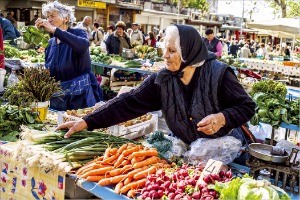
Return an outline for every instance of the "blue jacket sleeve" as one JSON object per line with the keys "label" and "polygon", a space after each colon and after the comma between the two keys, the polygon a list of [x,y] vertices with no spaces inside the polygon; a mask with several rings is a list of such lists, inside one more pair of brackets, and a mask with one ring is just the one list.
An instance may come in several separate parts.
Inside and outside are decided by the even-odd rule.
{"label": "blue jacket sleeve", "polygon": [[53,35],[63,42],[67,44],[76,52],[80,54],[81,54],[87,51],[89,47],[90,44],[86,34],[84,30],[78,29],[76,29],[76,32],[73,30],[75,34],[72,33],[67,31],[64,31],[58,28],[57,27]]}
{"label": "blue jacket sleeve", "polygon": [[14,28],[10,21],[6,20],[3,20],[3,36],[4,34],[3,39],[6,40],[12,40],[16,38],[16,36]]}

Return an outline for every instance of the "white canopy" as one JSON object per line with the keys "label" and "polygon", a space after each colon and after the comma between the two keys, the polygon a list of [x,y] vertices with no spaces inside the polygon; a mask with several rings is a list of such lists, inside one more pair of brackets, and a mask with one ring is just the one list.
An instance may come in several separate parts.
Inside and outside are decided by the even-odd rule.
{"label": "white canopy", "polygon": [[285,32],[277,31],[273,31],[258,29],[254,29],[256,30],[258,35],[270,35],[274,37],[283,38],[293,38],[300,39],[300,34],[292,34]]}
{"label": "white canopy", "polygon": [[[248,28],[261,29],[272,31],[278,31],[278,33],[287,34],[291,34],[300,35],[300,18],[296,19],[297,18],[280,18],[276,19],[263,21],[253,22],[248,22],[247,25]],[[294,36],[290,37],[293,38],[293,37]]]}

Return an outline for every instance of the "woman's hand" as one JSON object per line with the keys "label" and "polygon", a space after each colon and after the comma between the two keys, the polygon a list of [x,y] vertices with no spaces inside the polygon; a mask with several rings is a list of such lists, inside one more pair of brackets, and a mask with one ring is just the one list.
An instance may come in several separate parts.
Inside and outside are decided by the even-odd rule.
{"label": "woman's hand", "polygon": [[82,119],[81,119],[77,121],[70,121],[60,125],[61,126],[58,126],[56,130],[66,129],[70,129],[69,130],[64,136],[64,138],[68,138],[73,134],[82,130],[86,129],[87,127],[87,123]]}
{"label": "woman's hand", "polygon": [[52,25],[45,19],[38,18],[35,22],[35,26],[38,28],[44,28],[45,31],[50,33],[54,33],[55,29],[56,29],[56,27]]}
{"label": "woman's hand", "polygon": [[226,124],[226,121],[224,115],[221,113],[217,113],[219,114],[212,114],[207,116],[200,121],[197,125],[197,130],[202,132],[208,135],[212,135],[215,133]]}

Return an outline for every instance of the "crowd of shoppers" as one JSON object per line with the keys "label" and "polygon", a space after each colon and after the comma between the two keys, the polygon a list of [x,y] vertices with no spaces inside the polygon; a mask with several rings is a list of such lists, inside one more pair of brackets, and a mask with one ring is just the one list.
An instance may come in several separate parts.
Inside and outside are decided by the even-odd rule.
{"label": "crowd of shoppers", "polygon": [[[289,60],[291,56],[291,46],[284,43],[273,45],[269,42],[265,44],[266,43],[259,43],[253,40],[252,41],[248,41],[242,40],[238,41],[233,39],[230,42],[226,39],[221,38],[217,40],[222,44],[222,56],[227,55],[231,55],[235,57],[246,58],[254,58],[269,59],[275,56],[283,56],[285,60]],[[213,52],[217,49],[210,49],[211,45],[211,43],[207,44],[208,45],[208,49]],[[295,46],[295,50],[293,53],[295,53],[298,51],[299,47]],[[203,40],[205,41],[209,41],[209,37],[208,37]]]}

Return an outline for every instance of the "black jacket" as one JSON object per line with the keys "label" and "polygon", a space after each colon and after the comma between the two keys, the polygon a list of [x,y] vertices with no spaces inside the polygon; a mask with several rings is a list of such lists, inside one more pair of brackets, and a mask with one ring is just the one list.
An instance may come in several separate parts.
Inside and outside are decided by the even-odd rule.
{"label": "black jacket", "polygon": [[[127,93],[125,93],[109,101],[103,106],[96,111],[84,118],[90,130],[98,128],[104,128],[129,120],[147,113],[148,112],[162,109],[167,113],[168,108],[165,108],[167,102],[162,102],[168,99],[162,99],[166,96],[161,93],[166,87],[163,88],[155,83],[157,77],[162,71],[153,74],[142,83],[141,86]],[[209,114],[220,111],[224,114],[226,121],[226,125],[216,135],[210,136],[213,137],[219,137],[230,132],[231,129],[239,127],[251,119],[255,112],[255,104],[239,83],[237,79],[230,69],[228,68],[223,72],[224,66],[221,67],[222,64],[217,61],[213,61],[216,69],[218,66],[222,69],[219,77],[223,77],[217,81],[219,82],[212,82],[208,85],[212,85],[216,84],[214,88],[210,93],[208,89],[212,87],[207,87],[201,83],[201,89],[206,96],[206,98],[200,101],[206,103],[198,106],[204,106],[208,103],[210,107],[205,108],[206,110],[204,114]],[[198,116],[198,115],[199,108],[187,111],[191,116],[184,116],[180,122],[178,116],[164,116],[169,127],[174,133],[174,134],[187,143],[190,143],[197,138],[202,137],[209,137],[206,135],[196,130],[196,125],[203,116]],[[186,124],[186,121],[192,119],[189,123],[190,129],[185,135],[181,135],[182,128],[177,130],[178,126],[172,127],[175,123],[182,124],[180,123]],[[196,71],[203,71],[202,67],[208,68],[205,63],[204,65],[196,69]],[[178,92],[168,93],[172,95],[181,96]],[[208,102],[205,100],[213,98],[214,102]],[[187,133],[193,133],[193,135],[187,137]],[[207,78],[210,73],[205,73]],[[174,105],[169,108],[174,110]],[[179,106],[177,101],[175,107]],[[206,78],[202,81],[206,82]],[[188,126],[184,125],[185,129]],[[216,80],[214,77],[212,81]],[[219,108],[215,110],[216,106]],[[218,103],[219,105],[213,104]]]}
{"label": "black jacket", "polygon": [[[120,45],[120,41],[116,33],[116,30],[113,34],[109,35],[105,43],[106,43],[107,49],[108,54],[119,54],[120,52],[119,53]],[[130,41],[130,39],[126,33],[123,34],[125,34],[125,38],[127,42],[128,43],[130,48],[131,48]]]}

